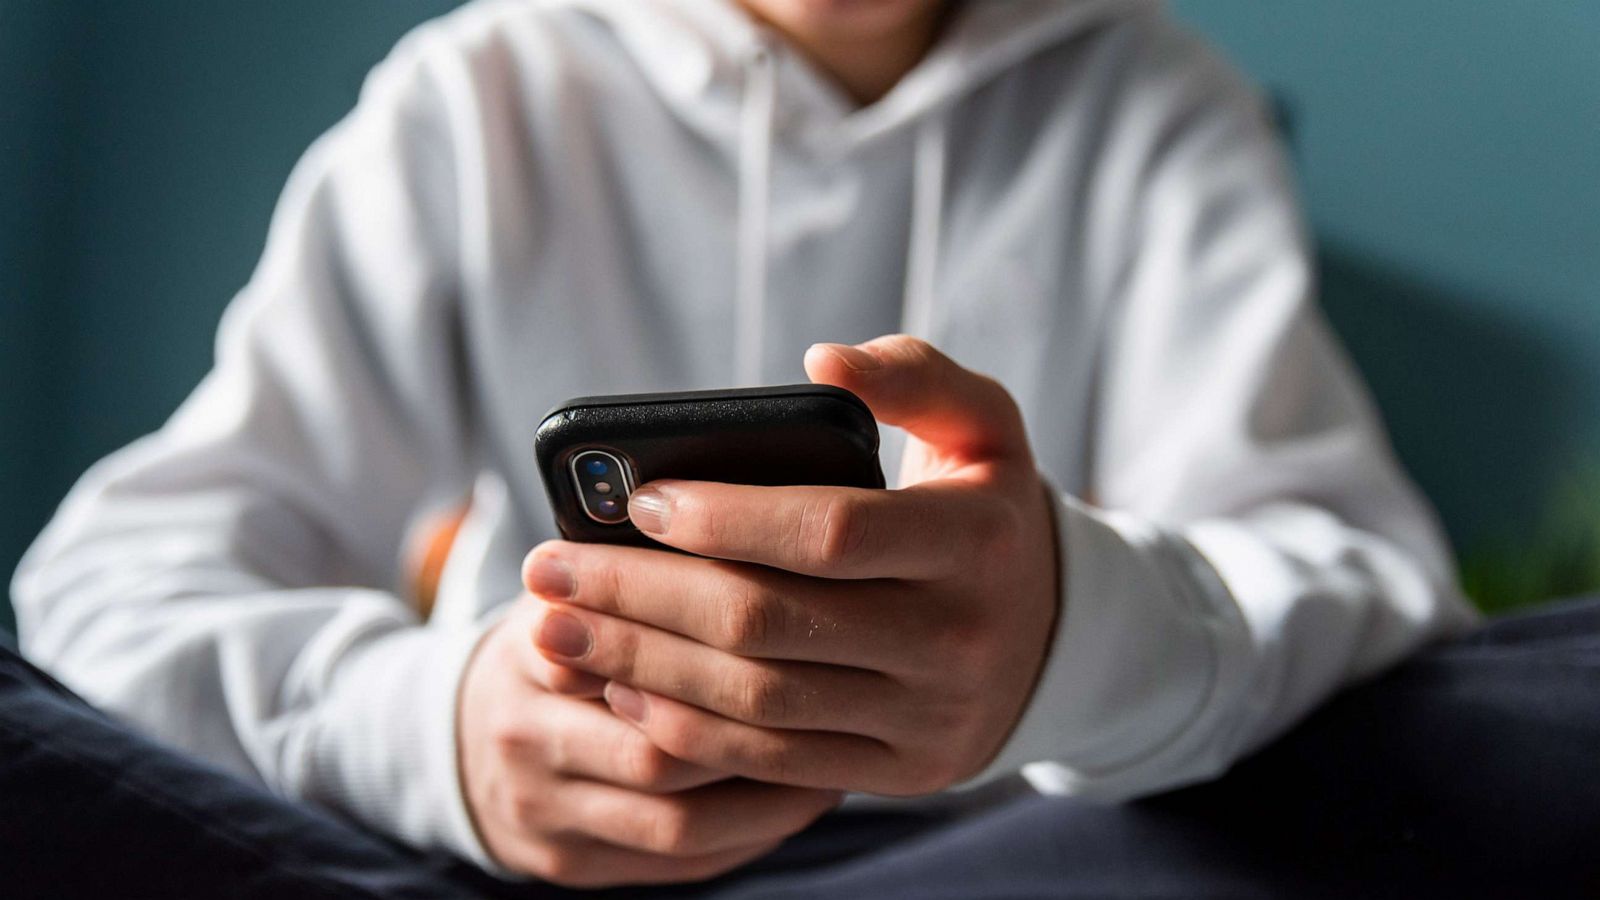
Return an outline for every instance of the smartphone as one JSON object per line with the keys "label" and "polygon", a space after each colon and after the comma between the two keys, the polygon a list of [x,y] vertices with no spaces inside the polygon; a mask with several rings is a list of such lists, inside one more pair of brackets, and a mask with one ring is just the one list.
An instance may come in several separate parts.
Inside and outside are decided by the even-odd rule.
{"label": "smartphone", "polygon": [[535,453],[558,527],[566,540],[660,546],[636,530],[627,517],[628,496],[639,486],[658,479],[683,479],[754,485],[829,485],[883,489],[885,481],[878,457],[879,434],[875,420],[864,403],[849,391],[829,386],[806,384],[756,388],[586,397],[569,400],[546,414],[536,432]]}

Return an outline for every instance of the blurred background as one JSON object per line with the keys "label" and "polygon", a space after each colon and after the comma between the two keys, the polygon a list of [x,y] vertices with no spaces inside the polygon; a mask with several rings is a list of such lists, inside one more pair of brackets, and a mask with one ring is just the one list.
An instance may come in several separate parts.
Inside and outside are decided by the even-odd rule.
{"label": "blurred background", "polygon": [[[1374,389],[1404,461],[1443,514],[1474,600],[1491,611],[1600,587],[1600,3],[1583,0],[1399,0],[1370,4],[1318,0],[1176,0],[1173,11],[1221,46],[1273,95],[1292,145],[1321,251],[1324,306]],[[102,455],[157,427],[209,367],[212,335],[223,306],[248,277],[261,248],[273,202],[299,153],[352,106],[364,74],[409,26],[458,5],[448,0],[275,0],[271,2],[0,0],[0,571],[8,574],[77,475]],[[10,610],[0,602],[0,627],[11,627]]]}

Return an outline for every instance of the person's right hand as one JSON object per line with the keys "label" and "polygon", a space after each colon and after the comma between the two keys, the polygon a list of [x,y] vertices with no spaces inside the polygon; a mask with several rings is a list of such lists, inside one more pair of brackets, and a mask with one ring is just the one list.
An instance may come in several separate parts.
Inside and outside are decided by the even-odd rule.
{"label": "person's right hand", "polygon": [[527,596],[480,643],[463,678],[458,716],[458,754],[465,793],[477,831],[490,854],[504,867],[568,887],[696,881],[715,876],[764,855],[839,803],[840,792],[762,784],[703,769],[662,753],[637,729],[617,718],[597,697],[605,681],[548,663],[534,646],[547,607]]}

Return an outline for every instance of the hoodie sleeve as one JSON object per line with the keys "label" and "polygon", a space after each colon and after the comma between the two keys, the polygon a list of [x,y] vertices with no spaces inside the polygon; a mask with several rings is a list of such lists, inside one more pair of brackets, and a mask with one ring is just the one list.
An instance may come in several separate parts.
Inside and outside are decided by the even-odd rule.
{"label": "hoodie sleeve", "polygon": [[91,700],[188,750],[285,794],[328,806],[414,844],[441,847],[484,861],[460,794],[455,763],[455,691],[480,629],[427,627],[397,594],[400,550],[414,512],[469,491],[471,439],[464,415],[462,364],[455,351],[458,321],[453,162],[439,79],[429,73],[414,36],[369,78],[356,111],[312,148],[293,174],[274,218],[262,263],[222,320],[215,368],[161,430],[103,461],[86,474],[24,560],[13,585],[25,651]]}
{"label": "hoodie sleeve", "polygon": [[1087,499],[1058,496],[1057,519],[1064,590],[1053,645],[1030,706],[985,776],[1021,769],[1036,789],[1116,801],[1210,778],[1294,724],[1337,689],[1395,663],[1425,642],[1467,627],[1474,619],[1453,583],[1451,560],[1430,510],[1399,469],[1369,398],[1314,305],[1311,257],[1280,149],[1257,100],[1226,68],[1185,40],[1175,39],[1124,96],[1100,185],[1134,185],[1096,218],[1126,251],[1099,273],[1105,325]]}

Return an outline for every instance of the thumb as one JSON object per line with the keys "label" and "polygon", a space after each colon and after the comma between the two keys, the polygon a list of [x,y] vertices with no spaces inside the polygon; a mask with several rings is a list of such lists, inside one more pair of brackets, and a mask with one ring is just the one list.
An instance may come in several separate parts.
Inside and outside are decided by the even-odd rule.
{"label": "thumb", "polygon": [[805,369],[813,382],[847,389],[862,399],[880,422],[902,428],[941,453],[975,459],[1027,458],[1028,446],[1020,412],[1006,389],[993,379],[965,369],[925,341],[904,335],[888,335],[855,346],[829,343],[814,344],[805,354]]}

